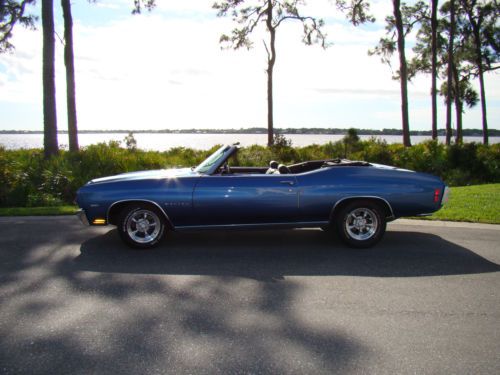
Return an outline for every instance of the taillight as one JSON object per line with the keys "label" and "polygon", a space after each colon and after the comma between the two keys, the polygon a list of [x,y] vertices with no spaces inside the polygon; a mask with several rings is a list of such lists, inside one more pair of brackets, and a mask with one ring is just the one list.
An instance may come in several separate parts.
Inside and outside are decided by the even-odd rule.
{"label": "taillight", "polygon": [[440,195],[441,193],[441,189],[437,188],[434,191],[434,203],[438,203],[439,201]]}

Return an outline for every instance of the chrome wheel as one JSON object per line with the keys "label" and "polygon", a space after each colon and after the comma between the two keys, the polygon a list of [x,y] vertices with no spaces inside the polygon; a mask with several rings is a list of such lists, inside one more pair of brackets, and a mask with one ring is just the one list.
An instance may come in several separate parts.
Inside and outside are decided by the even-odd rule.
{"label": "chrome wheel", "polygon": [[160,219],[156,213],[146,209],[139,209],[128,216],[126,224],[126,230],[129,237],[135,242],[141,244],[147,244],[155,241],[161,232],[162,228],[162,224]]}
{"label": "chrome wheel", "polygon": [[386,219],[387,211],[381,202],[368,199],[357,199],[349,202],[344,205],[336,212],[334,225],[340,238],[344,243],[353,248],[367,248],[371,247],[380,241],[384,234],[386,229]]}
{"label": "chrome wheel", "polygon": [[368,208],[356,208],[347,214],[346,220],[344,222],[345,230],[349,236],[355,240],[362,241],[368,240],[374,236],[378,229],[379,223],[377,216],[374,211]]}

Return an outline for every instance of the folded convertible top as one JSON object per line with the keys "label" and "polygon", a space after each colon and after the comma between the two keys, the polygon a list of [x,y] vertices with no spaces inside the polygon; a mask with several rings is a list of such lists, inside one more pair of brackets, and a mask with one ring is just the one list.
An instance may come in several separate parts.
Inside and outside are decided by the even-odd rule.
{"label": "folded convertible top", "polygon": [[354,161],[346,159],[333,159],[331,160],[326,160],[322,166],[323,167],[346,166],[371,166],[371,164],[365,161]]}

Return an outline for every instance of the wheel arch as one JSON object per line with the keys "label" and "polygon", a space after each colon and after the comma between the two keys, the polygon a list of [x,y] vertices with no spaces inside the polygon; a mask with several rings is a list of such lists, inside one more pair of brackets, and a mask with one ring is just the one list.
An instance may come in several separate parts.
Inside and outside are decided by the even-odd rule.
{"label": "wheel arch", "polygon": [[387,221],[393,220],[395,217],[392,207],[389,202],[385,199],[381,197],[377,196],[350,196],[342,198],[335,203],[330,213],[330,222],[333,222],[337,213],[346,205],[354,201],[362,200],[366,202],[366,200],[375,202],[381,205],[385,210],[385,216]]}
{"label": "wheel arch", "polygon": [[166,220],[166,224],[169,229],[175,229],[169,217],[163,208],[157,203],[153,201],[145,199],[128,199],[126,200],[120,200],[113,203],[109,206],[107,213],[107,222],[110,224],[117,225],[119,215],[123,208],[129,205],[137,203],[147,204],[156,208],[160,211]]}

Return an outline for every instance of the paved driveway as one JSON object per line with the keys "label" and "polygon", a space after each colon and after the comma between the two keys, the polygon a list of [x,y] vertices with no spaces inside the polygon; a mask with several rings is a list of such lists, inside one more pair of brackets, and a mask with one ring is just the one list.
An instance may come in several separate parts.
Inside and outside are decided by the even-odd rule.
{"label": "paved driveway", "polygon": [[125,249],[113,228],[82,228],[74,217],[47,218],[0,218],[0,373],[58,374],[123,373],[143,374],[224,373],[320,374],[345,373],[427,373],[500,374],[500,226],[457,224],[450,225],[400,221],[390,224],[386,238],[375,249],[352,251],[319,230],[287,230],[263,232],[216,232],[173,234],[156,251],[140,252]]}

